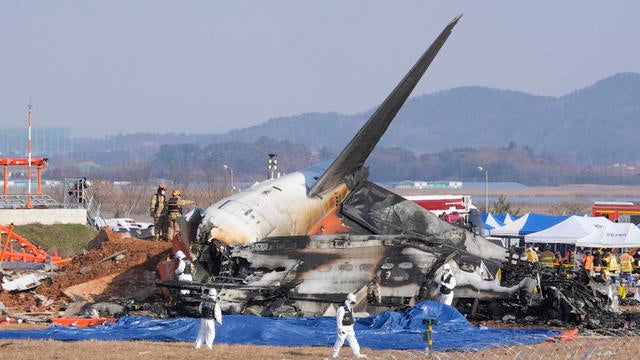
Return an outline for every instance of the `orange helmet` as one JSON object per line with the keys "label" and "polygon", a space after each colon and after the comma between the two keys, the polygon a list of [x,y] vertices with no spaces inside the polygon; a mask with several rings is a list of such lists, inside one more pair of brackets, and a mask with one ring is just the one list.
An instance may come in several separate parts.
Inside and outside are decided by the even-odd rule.
{"label": "orange helmet", "polygon": [[158,186],[159,188],[164,190],[166,189],[166,185],[164,183],[160,183]]}
{"label": "orange helmet", "polygon": [[174,191],[173,189],[172,196],[181,196],[181,194],[180,190],[176,189]]}

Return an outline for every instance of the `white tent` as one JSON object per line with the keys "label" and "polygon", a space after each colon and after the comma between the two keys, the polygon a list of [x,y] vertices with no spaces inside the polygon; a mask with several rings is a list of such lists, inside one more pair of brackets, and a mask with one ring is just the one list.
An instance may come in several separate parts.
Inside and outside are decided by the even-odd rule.
{"label": "white tent", "polygon": [[550,243],[575,244],[577,240],[597,231],[607,225],[613,223],[605,217],[592,217],[578,216],[574,215],[559,223],[547,229],[526,235],[524,237],[526,243]]}
{"label": "white tent", "polygon": [[597,231],[586,236],[576,240],[576,246],[589,247],[622,248],[629,248],[640,247],[640,229],[631,223],[611,223]]}

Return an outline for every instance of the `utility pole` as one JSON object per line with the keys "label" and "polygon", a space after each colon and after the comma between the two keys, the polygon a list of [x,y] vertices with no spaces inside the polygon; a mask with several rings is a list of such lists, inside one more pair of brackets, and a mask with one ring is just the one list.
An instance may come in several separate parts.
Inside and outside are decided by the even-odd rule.
{"label": "utility pole", "polygon": [[268,167],[267,165],[268,171],[268,179],[273,179],[275,176],[275,172],[277,168],[277,153],[269,153],[268,156]]}
{"label": "utility pole", "polygon": [[233,193],[235,190],[233,175],[233,171],[232,171],[231,167],[226,164],[224,164],[223,167],[228,171],[230,179],[230,188]]}
{"label": "utility pole", "polygon": [[31,176],[32,172],[31,163],[32,158],[31,144],[32,142],[31,137],[32,109],[31,99],[30,97],[28,108],[28,142],[27,146],[28,156],[28,185],[27,208],[32,209],[31,198]]}
{"label": "utility pole", "polygon": [[485,201],[485,211],[483,212],[487,213],[489,212],[488,201],[488,173],[487,169],[486,169],[481,166],[477,166],[478,170],[484,174],[484,179],[485,185],[484,183]]}

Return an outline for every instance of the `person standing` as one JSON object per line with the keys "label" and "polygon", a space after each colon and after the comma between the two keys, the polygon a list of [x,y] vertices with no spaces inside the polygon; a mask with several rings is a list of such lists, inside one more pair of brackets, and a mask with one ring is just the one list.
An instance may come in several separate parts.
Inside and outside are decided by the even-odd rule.
{"label": "person standing", "polygon": [[353,307],[356,302],[356,298],[354,294],[351,293],[347,295],[344,305],[343,305],[338,308],[336,316],[337,334],[337,338],[334,344],[333,349],[332,358],[338,358],[339,351],[346,339],[348,341],[354,355],[358,358],[366,358],[366,355],[360,353],[360,348],[357,340],[355,336],[354,326],[355,320],[353,314]]}
{"label": "person standing", "polygon": [[532,245],[529,245],[526,250],[527,260],[532,263],[536,263],[540,260],[539,259],[537,252],[535,250]]}
{"label": "person standing", "polygon": [[622,254],[619,257],[620,270],[621,274],[631,274],[633,270],[633,268],[634,258],[629,254],[629,250],[628,249],[624,249]]}
{"label": "person standing", "polygon": [[451,272],[451,267],[447,262],[443,266],[443,273],[440,278],[438,289],[440,296],[439,302],[443,303],[447,305],[451,306],[454,295],[453,289],[455,288],[456,284],[455,278]]}
{"label": "person standing", "polygon": [[182,213],[182,207],[186,205],[191,205],[195,202],[191,200],[183,200],[182,197],[181,191],[177,189],[172,191],[172,197],[167,201],[168,221],[168,225],[167,236],[169,241],[173,240],[175,235],[180,232],[178,218]]}
{"label": "person standing", "polygon": [[167,240],[165,228],[167,214],[166,216],[166,198],[165,194],[166,190],[166,185],[162,183],[158,185],[157,191],[151,198],[149,211],[152,218],[154,222],[154,235],[155,241],[163,240]]}
{"label": "person standing", "polygon": [[215,338],[215,322],[222,326],[222,315],[220,306],[217,300],[217,292],[214,288],[210,288],[204,296],[204,300],[199,305],[198,309],[201,319],[199,330],[194,347],[199,350],[203,341],[208,349],[212,349],[213,342]]}
{"label": "person standing", "polygon": [[587,272],[590,277],[594,276],[594,257],[588,249],[584,254],[581,260],[581,262],[585,271]]}

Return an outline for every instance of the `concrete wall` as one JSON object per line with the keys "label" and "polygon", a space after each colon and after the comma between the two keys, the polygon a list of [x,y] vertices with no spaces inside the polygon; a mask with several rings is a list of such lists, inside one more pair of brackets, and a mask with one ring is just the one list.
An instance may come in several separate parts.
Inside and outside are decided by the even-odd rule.
{"label": "concrete wall", "polygon": [[73,209],[0,209],[0,223],[4,225],[9,225],[11,222],[15,225],[23,225],[31,223],[39,223],[47,225],[58,223],[67,224],[87,224],[87,213],[86,209],[80,208],[75,208]]}

